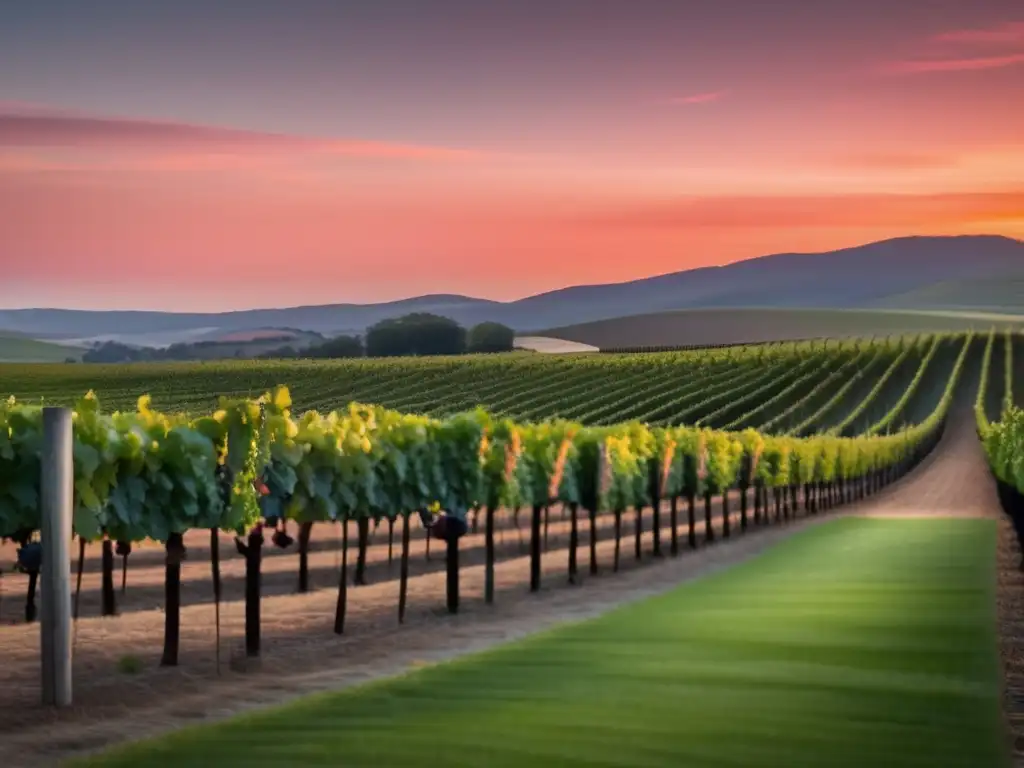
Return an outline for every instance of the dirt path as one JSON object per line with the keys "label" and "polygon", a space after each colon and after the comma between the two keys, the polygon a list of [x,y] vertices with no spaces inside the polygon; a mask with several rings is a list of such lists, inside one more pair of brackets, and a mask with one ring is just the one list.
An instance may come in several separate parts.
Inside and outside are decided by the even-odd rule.
{"label": "dirt path", "polygon": [[983,451],[976,434],[972,412],[965,409],[951,414],[949,423],[940,443],[915,471],[891,486],[872,503],[857,512],[868,516],[997,517],[1001,514],[998,499],[992,483]]}
{"label": "dirt path", "polygon": [[1021,555],[1012,526],[1004,516],[1000,521],[1000,533],[997,554],[997,614],[1005,685],[1004,692],[1004,705],[1008,734],[1012,744],[1014,768],[1024,768],[1024,573],[1020,570]]}
{"label": "dirt path", "polygon": [[[448,617],[442,608],[444,572],[426,572],[410,580],[407,624],[398,627],[395,620],[397,582],[388,581],[351,590],[345,636],[332,634],[335,593],[331,589],[304,595],[275,595],[263,600],[263,669],[246,673],[230,671],[224,658],[219,677],[214,663],[213,608],[207,603],[183,608],[181,667],[163,670],[156,666],[163,618],[159,610],[138,610],[113,619],[89,618],[78,621],[75,670],[76,707],[59,713],[38,707],[37,628],[17,626],[0,629],[5,662],[0,689],[0,720],[5,766],[49,765],[60,758],[104,747],[124,739],[149,736],[193,722],[223,717],[257,706],[276,704],[311,692],[339,688],[483,649],[563,622],[588,618],[630,601],[646,597],[749,558],[796,531],[843,514],[996,514],[994,493],[988,498],[987,472],[970,423],[960,413],[933,454],[917,470],[876,497],[841,511],[753,529],[745,535],[655,562],[647,554],[639,564],[634,559],[631,520],[627,515],[621,554],[622,573],[609,574],[613,542],[604,539],[598,547],[602,573],[576,588],[566,584],[566,548],[545,555],[543,589],[536,596],[527,593],[529,559],[518,557],[499,563],[496,570],[498,592],[494,606],[483,604],[483,567],[473,565],[462,570],[462,613]],[[237,646],[242,635],[243,606],[237,602],[222,606],[223,648]],[[131,653],[145,664],[139,675],[117,672],[117,661]],[[586,536],[581,536],[580,567],[586,571]]]}

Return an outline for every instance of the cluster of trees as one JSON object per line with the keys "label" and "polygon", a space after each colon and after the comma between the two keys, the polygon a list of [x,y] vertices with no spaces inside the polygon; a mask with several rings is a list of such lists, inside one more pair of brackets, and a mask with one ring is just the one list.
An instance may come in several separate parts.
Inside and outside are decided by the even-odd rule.
{"label": "cluster of trees", "polygon": [[383,320],[368,329],[365,342],[366,356],[374,357],[445,355],[457,355],[467,353],[492,353],[512,351],[514,342],[514,330],[499,323],[487,322],[475,326],[468,330],[449,318],[427,313],[415,313],[396,318]]}
{"label": "cluster of trees", "polygon": [[458,355],[468,353],[495,353],[513,350],[514,334],[512,329],[499,323],[487,322],[475,326],[468,330],[449,318],[427,313],[414,313],[400,317],[384,320],[368,328],[365,337],[343,335],[303,349],[286,346],[260,355],[265,358],[279,358],[298,357],[320,359],[332,358]]}
{"label": "cluster of trees", "polygon": [[[294,358],[335,359],[344,358],[446,355],[505,352],[513,350],[514,330],[499,323],[484,322],[468,330],[449,318],[427,313],[416,313],[379,322],[368,329],[365,336],[342,335],[308,345],[285,344],[268,350],[267,343],[276,340],[265,338],[253,343],[207,341],[175,344],[163,349],[141,348],[110,341],[95,346],[84,354],[82,360],[88,363],[106,363],[178,361],[243,357],[269,359]],[[279,342],[289,341],[289,337],[282,337]]]}
{"label": "cluster of trees", "polygon": [[108,341],[99,344],[85,352],[82,357],[83,362],[90,363],[154,362],[167,361],[185,361],[224,356],[230,357],[237,356],[238,345],[231,345],[232,354],[227,354],[223,348],[224,344],[212,341],[189,343],[178,343],[165,348],[136,347],[112,341]]}
{"label": "cluster of trees", "polygon": [[342,335],[327,340],[321,343],[299,348],[292,345],[286,345],[266,352],[257,356],[262,359],[304,358],[321,359],[331,359],[361,357],[365,354],[362,337],[358,336]]}
{"label": "cluster of trees", "polygon": [[[261,338],[250,341],[224,341],[212,340],[184,343],[175,343],[165,348],[137,347],[113,341],[109,341],[96,344],[82,355],[82,361],[88,363],[156,362],[205,360],[233,358],[251,358],[271,344],[292,340],[291,336],[283,334],[277,338],[269,337]],[[320,335],[304,332],[306,337],[320,337]]]}

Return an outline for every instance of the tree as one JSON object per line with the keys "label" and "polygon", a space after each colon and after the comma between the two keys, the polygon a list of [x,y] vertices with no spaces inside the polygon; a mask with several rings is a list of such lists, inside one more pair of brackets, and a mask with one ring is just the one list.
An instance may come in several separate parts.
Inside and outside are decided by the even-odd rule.
{"label": "tree", "polygon": [[107,341],[94,346],[83,354],[82,360],[86,363],[116,363],[141,361],[149,359],[150,351],[136,348],[113,341]]}
{"label": "tree", "polygon": [[366,352],[368,356],[381,357],[408,355],[446,355],[463,354],[466,350],[466,330],[452,319],[427,313],[413,313],[402,317],[383,320],[369,328],[366,335]]}
{"label": "tree", "polygon": [[469,331],[467,344],[469,353],[491,353],[513,351],[515,334],[511,328],[496,322],[484,322],[475,326]]}
{"label": "tree", "polygon": [[311,358],[327,359],[362,357],[364,352],[362,339],[358,336],[341,335],[310,347],[306,350],[305,355]]}
{"label": "tree", "polygon": [[290,344],[267,351],[258,356],[259,359],[288,359],[298,357],[298,353]]}

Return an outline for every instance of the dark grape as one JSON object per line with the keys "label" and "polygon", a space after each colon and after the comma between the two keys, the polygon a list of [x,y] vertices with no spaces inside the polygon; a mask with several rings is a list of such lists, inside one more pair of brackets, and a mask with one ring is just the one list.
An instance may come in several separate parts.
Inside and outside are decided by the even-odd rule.
{"label": "dark grape", "polygon": [[18,566],[26,572],[39,572],[42,562],[42,545],[38,542],[30,542],[17,550]]}
{"label": "dark grape", "polygon": [[284,549],[290,546],[294,543],[294,538],[289,535],[284,530],[279,530],[274,533],[272,537],[273,543],[278,547]]}

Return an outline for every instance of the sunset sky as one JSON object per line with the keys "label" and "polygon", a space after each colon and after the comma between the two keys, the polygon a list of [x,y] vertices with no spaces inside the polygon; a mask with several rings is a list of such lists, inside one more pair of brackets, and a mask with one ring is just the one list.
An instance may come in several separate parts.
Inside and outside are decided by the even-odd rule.
{"label": "sunset sky", "polygon": [[428,293],[459,293],[504,300],[571,284],[617,281],[777,252],[826,250],[904,234],[1000,233],[1024,239],[1024,7],[1019,0],[716,0],[501,0],[174,0],[29,0],[0,7],[0,307],[44,306],[192,310],[387,300]]}

